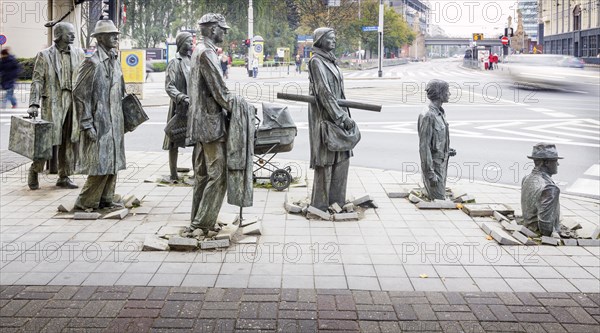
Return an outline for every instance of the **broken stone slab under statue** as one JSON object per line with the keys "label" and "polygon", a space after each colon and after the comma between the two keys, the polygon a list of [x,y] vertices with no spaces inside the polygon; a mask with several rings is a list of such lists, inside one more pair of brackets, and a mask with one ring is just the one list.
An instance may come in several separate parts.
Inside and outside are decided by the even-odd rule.
{"label": "broken stone slab under statue", "polygon": [[478,203],[474,204],[463,204],[462,209],[466,214],[472,217],[492,217],[495,211],[505,216],[512,215],[514,216],[514,210],[509,206],[504,204],[488,203]]}
{"label": "broken stone slab under statue", "polygon": [[348,200],[342,208],[336,203],[332,204],[327,211],[323,211],[315,207],[310,205],[310,201],[307,197],[295,198],[286,193],[284,205],[284,209],[291,214],[301,214],[310,220],[341,221],[357,221],[364,215],[364,211],[369,208],[377,208],[378,206],[369,194],[365,194],[352,200],[353,201]]}

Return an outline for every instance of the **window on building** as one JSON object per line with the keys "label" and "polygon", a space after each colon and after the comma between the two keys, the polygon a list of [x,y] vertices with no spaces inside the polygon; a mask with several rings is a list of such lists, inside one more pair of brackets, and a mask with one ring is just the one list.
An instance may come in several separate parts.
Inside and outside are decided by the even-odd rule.
{"label": "window on building", "polygon": [[598,49],[598,44],[597,42],[600,36],[589,36],[589,48],[590,52],[589,56],[594,57],[600,53]]}
{"label": "window on building", "polygon": [[588,48],[588,38],[587,36],[583,36],[582,38],[581,36],[581,47],[582,51],[581,56],[585,57],[590,56],[590,52]]}
{"label": "window on building", "polygon": [[579,5],[576,5],[573,11],[573,30],[576,31],[581,30],[581,10]]}

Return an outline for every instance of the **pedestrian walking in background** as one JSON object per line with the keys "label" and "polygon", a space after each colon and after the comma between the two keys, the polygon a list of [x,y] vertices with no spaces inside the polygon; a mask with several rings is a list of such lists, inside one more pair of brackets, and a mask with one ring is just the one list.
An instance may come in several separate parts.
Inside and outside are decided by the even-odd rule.
{"label": "pedestrian walking in background", "polygon": [[253,78],[256,78],[258,73],[259,61],[257,57],[254,57],[252,61]]}
{"label": "pedestrian walking in background", "polygon": [[4,96],[1,103],[1,108],[4,109],[6,108],[7,101],[11,101],[12,108],[17,108],[17,100],[14,96],[14,87],[19,74],[20,74],[22,68],[14,56],[9,53],[9,49],[6,48],[1,51],[0,56],[0,83],[2,88],[5,92]]}
{"label": "pedestrian walking in background", "polygon": [[493,59],[493,55],[491,52],[488,58],[489,65],[488,69],[491,70],[493,70],[493,63],[494,65]]}
{"label": "pedestrian walking in background", "polygon": [[219,57],[221,68],[223,73],[223,77],[224,79],[228,79],[229,58],[225,52],[221,51],[221,53]]}
{"label": "pedestrian walking in background", "polygon": [[302,59],[300,55],[301,54],[297,54],[295,59],[296,71],[296,72],[300,74],[301,72]]}

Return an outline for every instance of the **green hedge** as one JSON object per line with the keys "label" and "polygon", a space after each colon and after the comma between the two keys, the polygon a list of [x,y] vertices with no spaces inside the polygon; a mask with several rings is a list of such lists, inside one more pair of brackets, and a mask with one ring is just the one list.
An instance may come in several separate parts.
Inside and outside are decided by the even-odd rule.
{"label": "green hedge", "polygon": [[17,61],[19,62],[22,67],[22,71],[19,76],[18,80],[30,80],[32,79],[32,75],[35,63],[35,58],[18,58]]}
{"label": "green hedge", "polygon": [[243,59],[233,59],[232,62],[232,66],[235,67],[244,67],[245,65],[245,60]]}
{"label": "green hedge", "polygon": [[156,62],[151,64],[151,67],[154,72],[163,72],[165,71],[167,66],[166,62]]}

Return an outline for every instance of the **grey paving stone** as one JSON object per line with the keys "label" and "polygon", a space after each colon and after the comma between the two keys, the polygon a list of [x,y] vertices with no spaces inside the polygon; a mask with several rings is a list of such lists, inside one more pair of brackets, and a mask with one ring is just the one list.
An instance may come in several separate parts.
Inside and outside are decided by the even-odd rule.
{"label": "grey paving stone", "polygon": [[323,311],[319,310],[318,314],[320,319],[325,319],[346,320],[357,320],[358,316],[356,311],[324,310]]}
{"label": "grey paving stone", "polygon": [[579,246],[600,247],[600,239],[578,239],[577,241]]}
{"label": "grey paving stone", "polygon": [[101,214],[94,212],[89,213],[87,212],[75,212],[73,216],[73,219],[76,220],[95,220],[99,218],[100,218]]}
{"label": "grey paving stone", "polygon": [[563,244],[566,246],[578,246],[578,240],[576,239],[568,238],[564,238],[566,239],[562,239]]}
{"label": "grey paving stone", "polygon": [[129,209],[125,208],[107,214],[102,218],[105,219],[115,219],[120,220],[125,218],[129,213]]}
{"label": "grey paving stone", "polygon": [[542,236],[541,238],[542,244],[544,244],[556,246],[560,245],[560,240],[554,237]]}
{"label": "grey paving stone", "polygon": [[327,212],[325,212],[315,207],[311,206],[309,206],[307,212],[324,220],[329,220],[331,219],[331,215]]}
{"label": "grey paving stone", "polygon": [[412,307],[414,312],[419,320],[437,320],[437,315],[436,317],[435,313],[429,304],[413,304]]}
{"label": "grey paving stone", "polygon": [[512,232],[512,235],[516,240],[525,245],[536,245],[535,241],[534,241],[520,232],[519,231],[516,231]]}
{"label": "grey paving stone", "polygon": [[226,239],[210,240],[206,240],[199,242],[201,250],[205,250],[219,248],[225,248],[230,246],[230,240],[231,239],[227,238]]}
{"label": "grey paving stone", "polygon": [[168,241],[168,245],[171,250],[176,251],[193,251],[197,249],[198,247],[198,242],[195,238],[191,238],[175,236],[176,237],[171,237]]}

